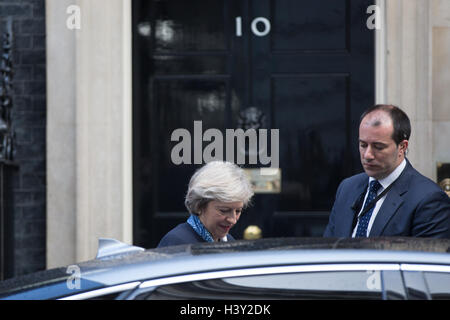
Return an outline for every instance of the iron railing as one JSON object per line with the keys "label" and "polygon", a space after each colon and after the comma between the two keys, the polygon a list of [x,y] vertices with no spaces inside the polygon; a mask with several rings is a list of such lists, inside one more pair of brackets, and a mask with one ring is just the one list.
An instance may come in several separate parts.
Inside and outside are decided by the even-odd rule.
{"label": "iron railing", "polygon": [[11,276],[13,271],[13,219],[11,203],[12,194],[11,179],[12,171],[18,166],[13,162],[15,150],[14,146],[15,138],[14,130],[12,124],[11,111],[13,104],[12,80],[13,76],[13,61],[12,57],[13,41],[13,27],[12,20],[10,17],[6,22],[4,31],[2,37],[2,46],[0,64],[0,164],[0,281]]}

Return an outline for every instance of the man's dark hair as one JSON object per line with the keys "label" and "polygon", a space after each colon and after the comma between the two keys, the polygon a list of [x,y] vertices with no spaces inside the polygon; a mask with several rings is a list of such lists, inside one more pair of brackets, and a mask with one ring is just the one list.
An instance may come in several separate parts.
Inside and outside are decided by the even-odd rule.
{"label": "man's dark hair", "polygon": [[393,123],[394,130],[392,135],[392,139],[394,140],[397,145],[404,140],[409,140],[411,132],[411,126],[410,121],[406,113],[396,106],[392,105],[377,104],[365,110],[360,119],[360,124],[365,116],[373,112],[378,110],[382,110],[386,112],[390,117]]}

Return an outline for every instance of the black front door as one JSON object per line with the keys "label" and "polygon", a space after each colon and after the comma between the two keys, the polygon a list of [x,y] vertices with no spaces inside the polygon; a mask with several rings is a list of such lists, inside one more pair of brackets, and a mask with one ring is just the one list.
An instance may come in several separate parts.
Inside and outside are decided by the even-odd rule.
{"label": "black front door", "polygon": [[[186,219],[188,215],[183,204],[190,176],[204,161],[201,154],[195,154],[194,146],[188,162],[180,163],[174,160],[172,152],[178,141],[171,141],[172,134],[178,129],[187,130],[195,141],[195,132],[217,129],[225,136],[225,130],[245,127],[245,122],[254,119],[255,129],[279,129],[279,145],[280,189],[275,193],[257,193],[253,201],[231,233],[241,239],[246,226],[259,225],[264,237],[285,236],[320,236],[333,203],[336,188],[342,179],[361,170],[357,141],[359,117],[363,110],[374,103],[374,33],[366,27],[368,7],[374,0],[194,0],[134,0],[133,4],[134,190],[134,243],[153,248],[167,231]],[[257,169],[263,165],[250,165],[247,161],[242,167]],[[210,143],[202,142],[201,151]]]}

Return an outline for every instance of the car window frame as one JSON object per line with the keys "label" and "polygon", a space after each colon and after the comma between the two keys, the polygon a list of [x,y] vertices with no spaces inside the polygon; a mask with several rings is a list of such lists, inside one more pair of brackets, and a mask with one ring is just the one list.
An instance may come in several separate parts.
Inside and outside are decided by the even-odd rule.
{"label": "car window frame", "polygon": [[[247,268],[228,270],[222,270],[198,273],[194,274],[186,274],[144,281],[131,293],[125,298],[131,300],[144,293],[148,293],[162,286],[177,284],[185,282],[230,278],[234,277],[253,276],[284,274],[296,273],[317,272],[362,271],[396,271],[400,273],[400,264],[396,263],[389,262],[385,263],[336,263],[322,264],[324,263],[301,265],[290,265],[263,267]],[[381,292],[381,297],[385,296],[384,292]]]}
{"label": "car window frame", "polygon": [[[166,277],[136,281],[107,287],[60,298],[59,300],[80,300],[101,298],[103,296],[117,293],[116,299],[132,300],[142,293],[149,292],[157,288],[162,286],[186,282],[228,278],[245,276],[264,275],[282,274],[304,272],[317,272],[358,271],[395,271],[400,273],[403,279],[403,287],[406,293],[409,285],[404,281],[404,272],[435,272],[450,273],[450,266],[446,265],[431,264],[399,263],[390,262],[382,263],[327,263],[272,266],[254,267],[208,271],[175,275]],[[381,295],[385,298],[387,288],[385,284]],[[407,293],[404,298],[408,299]],[[427,297],[430,293],[426,293]]]}
{"label": "car window frame", "polygon": [[[112,286],[85,292],[67,296],[57,300],[84,300],[100,298],[107,295],[113,294],[117,294],[119,298],[120,294],[129,292],[130,293],[138,287],[142,282],[140,281],[131,282]],[[128,295],[125,293],[124,298]]]}

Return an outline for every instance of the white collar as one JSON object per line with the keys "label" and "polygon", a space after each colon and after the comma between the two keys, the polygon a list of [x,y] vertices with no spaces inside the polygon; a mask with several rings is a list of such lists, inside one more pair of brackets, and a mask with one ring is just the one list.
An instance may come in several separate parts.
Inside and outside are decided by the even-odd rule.
{"label": "white collar", "polygon": [[[398,167],[386,177],[382,179],[378,180],[381,185],[383,188],[384,189],[386,188],[393,182],[398,178],[403,171],[407,164],[406,159],[402,159],[404,160],[397,166]],[[374,180],[376,180],[375,178],[371,177],[369,177],[369,183]]]}

